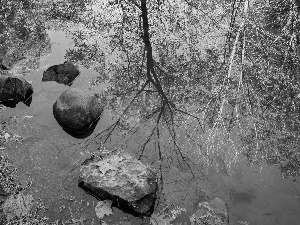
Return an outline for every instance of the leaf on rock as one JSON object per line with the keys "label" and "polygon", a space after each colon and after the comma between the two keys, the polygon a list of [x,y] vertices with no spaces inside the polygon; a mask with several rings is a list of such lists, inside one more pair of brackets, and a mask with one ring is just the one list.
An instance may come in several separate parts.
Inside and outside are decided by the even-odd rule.
{"label": "leaf on rock", "polygon": [[109,163],[105,161],[102,161],[98,163],[99,167],[99,169],[101,172],[101,173],[105,174],[106,172],[110,170],[114,171],[118,169]]}
{"label": "leaf on rock", "polygon": [[106,215],[108,216],[113,214],[111,207],[112,203],[113,202],[109,200],[105,200],[103,201],[99,201],[96,206],[95,209],[96,214],[99,219],[104,219],[102,218]]}

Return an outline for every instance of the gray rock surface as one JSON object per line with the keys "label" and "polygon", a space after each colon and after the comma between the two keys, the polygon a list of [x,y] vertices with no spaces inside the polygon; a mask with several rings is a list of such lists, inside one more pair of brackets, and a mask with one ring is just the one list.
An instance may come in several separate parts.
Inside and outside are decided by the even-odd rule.
{"label": "gray rock surface", "polygon": [[109,155],[102,159],[94,157],[91,158],[82,163],[80,173],[79,186],[81,187],[89,193],[101,200],[109,200],[113,201],[113,205],[126,212],[140,217],[152,215],[154,204],[156,199],[157,181],[156,173],[148,166],[145,165],[130,155],[125,153],[117,153]]}

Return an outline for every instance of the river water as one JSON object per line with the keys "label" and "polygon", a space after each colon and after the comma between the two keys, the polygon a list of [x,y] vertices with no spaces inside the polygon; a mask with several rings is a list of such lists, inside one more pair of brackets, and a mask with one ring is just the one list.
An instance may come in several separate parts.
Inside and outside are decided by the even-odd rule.
{"label": "river water", "polygon": [[[3,117],[10,122],[9,128],[11,132],[20,136],[21,142],[14,142],[5,149],[1,149],[0,153],[8,156],[18,167],[20,181],[24,183],[33,182],[28,191],[36,199],[40,198],[48,209],[47,215],[51,221],[66,221],[71,218],[81,220],[86,224],[100,224],[94,210],[97,200],[93,197],[88,195],[77,186],[78,165],[86,158],[90,156],[89,147],[83,143],[90,138],[77,139],[64,132],[53,117],[52,110],[53,104],[60,94],[70,87],[54,82],[41,82],[43,71],[53,65],[63,63],[66,52],[72,44],[72,40],[67,37],[63,32],[59,31],[48,30],[47,33],[50,37],[52,53],[42,59],[38,69],[31,72],[29,76],[23,77],[32,84],[34,89],[33,100],[29,108],[20,102],[16,108],[7,108],[1,111]],[[207,179],[199,179],[191,177],[189,171],[183,166],[171,165],[166,173],[164,188],[165,194],[165,201],[178,204],[183,202],[190,206],[196,204],[199,197],[199,190],[205,191],[209,196],[222,198],[228,205],[229,216],[231,225],[296,225],[300,224],[300,184],[288,179],[283,179],[278,168],[266,165],[254,166],[247,166],[246,161],[240,156],[239,162],[232,167],[230,172],[224,167],[216,171],[212,171],[207,175]],[[79,66],[80,74],[71,87],[88,90],[90,81],[98,75],[96,71]],[[124,214],[115,208],[114,215],[106,218],[107,224],[141,224],[142,220]],[[109,111],[106,109],[95,129],[94,134],[107,128],[113,121]],[[100,92],[106,87],[105,83],[95,87],[94,92]],[[174,224],[181,224],[176,220]]]}

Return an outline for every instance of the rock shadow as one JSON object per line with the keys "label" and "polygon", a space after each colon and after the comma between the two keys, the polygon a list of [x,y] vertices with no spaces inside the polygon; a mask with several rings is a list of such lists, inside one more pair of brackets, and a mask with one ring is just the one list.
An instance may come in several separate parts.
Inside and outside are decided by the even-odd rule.
{"label": "rock shadow", "polygon": [[32,102],[32,96],[30,96],[26,101],[12,100],[5,101],[1,102],[0,103],[5,106],[11,108],[15,108],[18,103],[23,102],[27,107],[31,107],[30,106]]}

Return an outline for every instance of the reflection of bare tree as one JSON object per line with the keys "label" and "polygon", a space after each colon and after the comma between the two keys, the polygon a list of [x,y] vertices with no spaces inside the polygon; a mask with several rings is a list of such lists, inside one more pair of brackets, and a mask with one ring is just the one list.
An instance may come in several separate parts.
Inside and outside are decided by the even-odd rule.
{"label": "reflection of bare tree", "polygon": [[254,11],[251,15],[251,19],[247,26],[247,46],[247,54],[248,62],[244,66],[245,97],[242,104],[245,109],[245,118],[241,126],[249,128],[241,131],[243,148],[249,163],[256,163],[265,162],[272,164],[279,165],[285,177],[290,177],[299,178],[299,152],[295,147],[299,137],[299,100],[297,97],[300,91],[298,71],[299,69],[299,49],[298,45],[299,33],[299,20],[298,16],[299,12],[298,3],[278,0],[273,0],[268,7],[263,3],[257,3],[258,10]]}
{"label": "reflection of bare tree", "polygon": [[[104,94],[110,107],[115,115],[119,117],[111,127],[95,136],[95,140],[110,141],[114,133],[125,132],[127,137],[133,137],[147,126],[147,131],[141,141],[138,154],[140,158],[149,154],[148,148],[154,147],[158,154],[159,161],[167,160],[165,149],[170,148],[176,159],[190,166],[187,154],[189,148],[196,148],[200,155],[204,154],[203,145],[199,142],[199,138],[205,131],[204,126],[210,127],[213,123],[218,112],[219,99],[218,88],[222,81],[223,68],[219,58],[219,52],[214,49],[208,49],[203,58],[203,53],[195,51],[192,46],[197,44],[197,36],[193,34],[189,43],[184,44],[166,37],[160,39],[150,38],[151,32],[159,34],[159,30],[153,30],[153,18],[149,16],[148,12],[157,6],[142,1],[140,5],[133,2],[126,2],[114,5],[122,11],[122,17],[113,21],[88,21],[84,24],[91,29],[97,28],[104,36],[108,36],[111,55],[101,56],[107,46],[101,46],[102,42],[87,43],[89,32],[85,29],[73,33],[75,45],[74,49],[69,50],[67,56],[69,60],[76,60],[86,67],[95,66],[99,68],[104,67],[100,74],[99,82],[104,81],[110,82],[110,86]],[[176,22],[176,16],[171,13],[170,23]],[[175,31],[182,35],[179,27],[174,27]],[[191,23],[195,24],[195,18],[191,16]],[[130,139],[124,137],[126,144]],[[169,147],[163,144],[167,140]],[[176,54],[178,48],[182,50]],[[186,55],[185,51],[191,52]],[[163,23],[158,25],[163,27]],[[143,124],[140,128],[138,124]]]}
{"label": "reflection of bare tree", "polygon": [[[214,109],[213,105],[218,105],[218,94],[212,94],[213,85],[208,70],[215,71],[215,67],[222,68],[218,60],[218,54],[215,50],[208,51],[205,60],[200,53],[194,52],[193,59],[190,63],[182,56],[174,59],[172,63],[168,62],[167,56],[171,58],[173,53],[179,46],[168,45],[168,41],[160,43],[155,42],[155,49],[162,55],[159,59],[153,55],[153,44],[150,40],[150,28],[147,2],[142,1],[140,6],[125,4],[120,7],[124,11],[124,19],[121,24],[115,23],[114,31],[111,35],[110,47],[120,54],[115,56],[124,59],[119,61],[113,58],[118,64],[113,65],[108,62],[100,76],[100,81],[108,81],[111,85],[104,94],[111,110],[118,116],[112,125],[87,141],[85,146],[89,146],[94,142],[98,143],[115,142],[119,143],[118,147],[123,146],[134,140],[141,130],[147,130],[142,137],[138,140],[139,146],[137,153],[139,158],[146,157],[150,155],[158,157],[158,162],[172,162],[172,164],[185,164],[194,176],[194,169],[188,153],[193,146],[202,152],[203,148],[197,136],[202,135],[204,131],[203,127],[207,122],[203,122],[199,108],[190,110],[189,107],[196,105],[206,110],[212,123],[217,110],[212,115],[210,111]],[[103,56],[98,54],[97,45],[88,44],[84,41],[87,35],[86,31],[73,33],[75,48],[68,51],[67,56],[69,60],[77,60],[86,67],[102,65]],[[131,18],[135,10],[141,13],[140,36],[129,36],[133,39],[126,39],[126,32],[135,33],[135,27],[129,26],[137,22]],[[124,134],[115,139],[114,134]],[[127,16],[125,12],[129,12]]]}
{"label": "reflection of bare tree", "polygon": [[[230,133],[237,129],[241,135],[244,152],[250,162],[264,162],[280,164],[280,160],[294,162],[293,156],[290,158],[278,149],[283,139],[297,135],[299,102],[297,96],[299,92],[299,85],[297,73],[299,66],[297,41],[298,31],[297,5],[283,1],[273,1],[269,8],[258,1],[250,10],[247,4],[235,1],[230,4],[223,1],[216,1],[211,5],[203,2],[185,1],[179,6],[166,1],[160,3],[128,1],[117,2],[109,4],[95,14],[89,12],[89,6],[83,14],[87,20],[82,19],[81,30],[73,32],[75,48],[68,51],[67,57],[87,67],[95,67],[101,75],[92,83],[109,82],[110,86],[103,94],[108,102],[108,106],[117,118],[111,127],[94,137],[108,142],[117,133],[124,134],[124,142],[128,143],[129,137],[133,139],[140,131],[147,127],[144,137],[139,139],[139,157],[146,156],[152,147],[156,149],[159,160],[166,159],[165,150],[170,148],[175,156],[183,162],[187,159],[187,149],[196,148],[202,159],[207,158],[210,165],[215,155],[222,156],[228,166],[235,160],[228,160],[240,152],[233,148]],[[221,37],[219,48],[204,47],[198,27],[207,32],[204,36],[209,36],[211,30],[218,30],[213,34]],[[265,15],[271,21],[275,18],[274,27],[283,15],[279,28],[283,32],[270,32],[270,24],[266,24]],[[228,21],[229,29],[221,32],[221,24]],[[286,4],[274,11],[272,7]],[[108,17],[115,12],[118,16]],[[296,154],[295,148],[291,148],[292,153]],[[99,13],[105,9],[108,14]],[[169,146],[164,145],[167,139]],[[298,167],[294,164],[295,173]]]}

